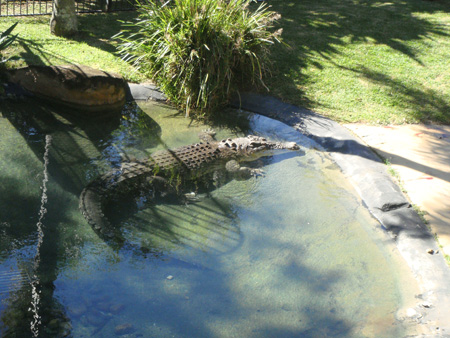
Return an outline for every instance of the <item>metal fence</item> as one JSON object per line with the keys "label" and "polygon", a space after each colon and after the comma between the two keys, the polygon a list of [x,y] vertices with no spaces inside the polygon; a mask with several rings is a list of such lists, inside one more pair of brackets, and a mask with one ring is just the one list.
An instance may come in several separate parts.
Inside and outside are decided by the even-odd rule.
{"label": "metal fence", "polygon": [[[52,13],[52,6],[53,0],[0,0],[0,17],[5,16],[26,16],[47,15]],[[103,12],[112,11],[121,11],[134,10],[135,8],[133,0],[76,0],[75,3],[77,13],[91,13],[105,11]]]}

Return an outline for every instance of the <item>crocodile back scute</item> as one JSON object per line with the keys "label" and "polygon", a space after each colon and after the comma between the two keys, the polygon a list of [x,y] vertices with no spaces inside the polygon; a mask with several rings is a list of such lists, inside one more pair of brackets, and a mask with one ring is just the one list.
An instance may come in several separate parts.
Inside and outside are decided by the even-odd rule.
{"label": "crocodile back scute", "polygon": [[200,143],[181,147],[171,150],[166,150],[154,153],[151,156],[151,162],[153,162],[154,166],[163,170],[168,170],[176,168],[182,171],[187,170],[189,171],[198,169],[216,160],[222,156],[221,152],[218,148],[216,143],[210,143]]}

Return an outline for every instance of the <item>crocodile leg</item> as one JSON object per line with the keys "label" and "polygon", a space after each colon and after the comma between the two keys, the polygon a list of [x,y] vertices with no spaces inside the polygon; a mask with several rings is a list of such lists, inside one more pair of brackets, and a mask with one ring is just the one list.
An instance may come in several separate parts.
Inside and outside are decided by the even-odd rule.
{"label": "crocodile leg", "polygon": [[182,203],[186,204],[189,202],[193,202],[198,201],[197,195],[194,193],[188,193],[184,194],[174,185],[169,182],[166,178],[159,176],[150,176],[146,178],[146,184],[149,185],[149,189],[151,193],[151,199],[155,199],[158,197],[162,198],[166,198],[170,196],[174,197]]}
{"label": "crocodile leg", "polygon": [[225,167],[227,171],[228,172],[232,174],[234,178],[240,180],[238,179],[244,180],[249,178],[253,176],[257,177],[258,176],[263,176],[264,172],[260,169],[246,167],[244,166],[240,166],[240,164],[235,160],[231,160],[226,163]]}
{"label": "crocodile leg", "polygon": [[202,130],[202,131],[198,136],[201,141],[208,142],[213,142],[215,139],[216,131],[213,129],[209,128],[209,129]]}

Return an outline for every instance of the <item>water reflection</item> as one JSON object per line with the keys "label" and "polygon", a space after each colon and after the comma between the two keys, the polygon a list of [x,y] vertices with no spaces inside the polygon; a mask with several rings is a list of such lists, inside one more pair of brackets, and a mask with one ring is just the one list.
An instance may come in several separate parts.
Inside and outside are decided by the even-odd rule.
{"label": "water reflection", "polygon": [[[159,126],[140,110],[129,107],[121,114],[107,114],[91,116],[83,116],[66,108],[43,105],[31,100],[25,103],[10,101],[2,102],[2,115],[9,123],[0,125],[4,144],[0,145],[2,156],[0,168],[0,198],[1,262],[14,261],[9,272],[0,271],[4,283],[0,288],[7,297],[2,300],[2,336],[15,337],[37,336],[42,337],[67,336],[72,328],[64,308],[54,296],[55,282],[59,272],[58,267],[83,249],[84,243],[74,231],[64,235],[65,228],[60,225],[75,223],[64,215],[70,214],[70,205],[90,178],[98,173],[94,158],[104,158],[103,167],[111,168],[118,165],[122,159],[121,152],[140,144],[138,148],[154,146],[158,138]],[[49,192],[46,185],[50,174],[51,178]],[[47,198],[51,201],[47,208]],[[14,278],[6,278],[8,273]]]}

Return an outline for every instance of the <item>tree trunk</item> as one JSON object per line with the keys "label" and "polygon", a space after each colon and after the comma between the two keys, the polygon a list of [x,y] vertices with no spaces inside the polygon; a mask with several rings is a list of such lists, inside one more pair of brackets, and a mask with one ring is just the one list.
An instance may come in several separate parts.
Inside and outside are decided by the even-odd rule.
{"label": "tree trunk", "polygon": [[53,0],[53,9],[50,24],[51,33],[57,36],[70,37],[78,32],[77,20],[75,8],[75,0]]}

